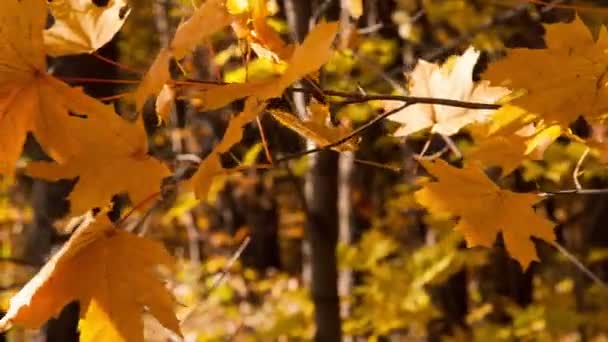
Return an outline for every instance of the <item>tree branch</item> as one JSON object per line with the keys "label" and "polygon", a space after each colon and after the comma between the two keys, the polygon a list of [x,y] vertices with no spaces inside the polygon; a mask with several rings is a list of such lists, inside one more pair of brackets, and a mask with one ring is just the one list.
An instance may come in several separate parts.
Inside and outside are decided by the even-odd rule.
{"label": "tree branch", "polygon": [[595,195],[608,194],[608,188],[603,188],[599,189],[569,189],[553,191],[547,191],[539,192],[538,195],[540,196],[544,196],[549,197],[547,196],[566,195],[572,194],[585,195]]}
{"label": "tree branch", "polygon": [[275,160],[276,163],[280,163],[299,158],[306,155],[319,152],[325,150],[329,150],[342,144],[350,140],[356,136],[360,134],[374,125],[379,122],[390,116],[395,114],[410,105],[410,103],[406,103],[401,106],[382,114],[376,117],[344,137],[334,142],[324,146],[288,155],[279,159]]}
{"label": "tree branch", "polygon": [[[450,106],[471,109],[482,109],[493,110],[498,109],[502,106],[498,104],[479,103],[440,98],[394,95],[372,95],[356,93],[350,93],[323,89],[322,92],[323,95],[345,98],[347,103],[358,103],[379,100],[387,100],[405,102],[409,105],[418,104],[430,104]],[[313,94],[318,92],[314,89],[298,88],[292,87],[287,89],[288,92],[300,92]]]}

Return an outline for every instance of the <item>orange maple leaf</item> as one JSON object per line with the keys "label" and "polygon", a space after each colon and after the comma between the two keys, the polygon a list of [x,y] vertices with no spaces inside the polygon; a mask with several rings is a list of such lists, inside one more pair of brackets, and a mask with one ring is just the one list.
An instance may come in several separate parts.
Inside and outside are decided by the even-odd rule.
{"label": "orange maple leaf", "polygon": [[[83,151],[84,142],[103,141],[111,142],[127,139],[120,130],[113,130],[128,124],[117,115],[112,108],[86,95],[80,90],[69,86],[48,74],[42,33],[47,19],[47,8],[44,0],[2,0],[0,4],[0,174],[11,174],[20,155],[27,133],[31,131],[48,155],[60,162]],[[98,130],[99,126],[107,129]]]}
{"label": "orange maple leaf", "polygon": [[81,332],[81,341],[122,341],[135,342],[144,340],[142,314],[148,310],[162,325],[180,335],[179,323],[173,311],[174,301],[172,296],[158,276],[155,269],[157,265],[172,266],[175,262],[160,243],[136,236],[116,228],[104,216],[93,223],[85,223],[74,233],[70,239],[32,279],[11,299],[9,308],[6,314],[0,321],[0,328],[7,329],[13,324],[28,328],[38,328],[52,317],[57,315],[64,306],[75,300],[79,301],[81,306],[81,320],[79,325]]}
{"label": "orange maple leaf", "polygon": [[127,193],[132,203],[138,204],[155,192],[159,191],[163,178],[170,176],[171,172],[163,163],[147,154],[147,136],[140,116],[137,123],[123,128],[122,132],[131,138],[129,144],[116,149],[103,143],[92,144],[88,146],[87,153],[80,154],[61,163],[48,162],[44,161],[36,162],[31,162],[27,165],[26,172],[30,176],[56,182],[61,179],[73,179],[78,177],[78,181],[69,197],[70,203],[70,216],[79,215],[95,207],[105,207],[110,204],[112,197],[117,194]]}
{"label": "orange maple leaf", "polygon": [[513,88],[522,88],[527,90],[527,94],[515,99],[512,103],[540,116],[549,123],[558,123],[564,128],[581,115],[592,117],[604,114],[608,109],[608,88],[606,66],[608,62],[608,33],[605,28],[601,29],[597,43],[578,16],[573,22],[545,25],[547,49],[530,49],[522,48],[510,49],[506,58],[490,64],[483,76],[496,84],[500,83]]}
{"label": "orange maple leaf", "polygon": [[[260,57],[272,60],[277,62],[285,60],[289,58],[293,51],[293,45],[289,45],[284,42],[279,35],[267,22],[268,12],[266,0],[250,0],[245,3],[232,1],[227,1],[228,12],[237,15],[232,25],[237,37],[246,39],[255,53]],[[251,29],[249,26],[249,21],[251,24]]]}
{"label": "orange maple leaf", "polygon": [[532,206],[542,200],[540,196],[528,193],[516,193],[501,189],[489,179],[479,167],[472,165],[467,165],[462,169],[452,167],[441,159],[435,162],[421,161],[424,168],[438,180],[427,184],[423,188],[415,193],[416,200],[432,212],[443,213],[450,213],[459,217],[459,221],[455,229],[463,234],[469,247],[477,245],[491,247],[498,233],[502,231],[506,249],[512,257],[519,261],[523,268],[527,268],[531,261],[538,259],[531,237],[534,236],[548,242],[555,242],[555,235],[553,231],[554,224],[540,215],[535,213]]}

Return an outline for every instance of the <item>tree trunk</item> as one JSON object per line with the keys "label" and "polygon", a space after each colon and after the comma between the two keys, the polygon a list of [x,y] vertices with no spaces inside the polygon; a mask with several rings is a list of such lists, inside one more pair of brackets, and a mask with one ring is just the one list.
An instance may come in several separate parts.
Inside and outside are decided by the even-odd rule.
{"label": "tree trunk", "polygon": [[309,213],[307,231],[311,253],[311,286],[315,310],[315,319],[317,330],[316,341],[341,341],[341,324],[337,281],[338,277],[336,253],[336,248],[338,236],[337,192],[338,186],[338,154],[328,151],[324,151],[311,158],[311,167],[306,194]]}
{"label": "tree trunk", "polygon": [[[316,341],[340,341],[342,336],[341,332],[340,303],[338,293],[338,277],[336,253],[336,247],[338,239],[338,165],[339,157],[335,152],[324,151],[310,157],[311,167],[306,180],[305,191],[308,213],[307,225],[306,229],[310,252],[310,285],[315,307]],[[297,40],[301,42],[310,26],[309,20],[313,13],[313,7],[310,1],[285,0],[284,4],[287,18]],[[294,99],[300,117],[306,115],[304,98]]]}

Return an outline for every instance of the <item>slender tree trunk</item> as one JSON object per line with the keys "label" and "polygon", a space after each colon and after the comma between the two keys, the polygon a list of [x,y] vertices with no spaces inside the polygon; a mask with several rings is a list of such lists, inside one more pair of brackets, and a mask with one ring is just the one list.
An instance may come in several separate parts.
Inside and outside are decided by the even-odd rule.
{"label": "slender tree trunk", "polygon": [[337,269],[336,248],[338,237],[338,210],[337,206],[338,198],[338,155],[332,152],[325,151],[318,154],[311,160],[312,164],[309,176],[309,186],[306,192],[309,212],[307,230],[311,253],[312,281],[311,285],[313,298],[315,306],[315,319],[317,330],[316,341],[341,341],[341,324],[339,299],[337,285],[338,273]]}
{"label": "slender tree trunk", "polygon": [[[310,158],[311,166],[306,182],[305,191],[308,213],[307,232],[310,254],[310,284],[315,307],[316,341],[340,341],[342,337],[341,330],[340,307],[338,292],[338,277],[336,253],[336,247],[338,239],[338,166],[339,156],[334,152],[323,151]],[[285,0],[284,4],[287,18],[297,40],[302,41],[310,25],[309,21],[314,11],[310,1]],[[294,99],[300,116],[306,116],[303,98]]]}

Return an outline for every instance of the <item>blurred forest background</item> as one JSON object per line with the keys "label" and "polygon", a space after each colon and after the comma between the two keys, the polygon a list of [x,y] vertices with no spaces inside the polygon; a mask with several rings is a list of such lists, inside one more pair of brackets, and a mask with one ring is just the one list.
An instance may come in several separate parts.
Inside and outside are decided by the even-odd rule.
{"label": "blurred forest background", "polygon": [[[537,243],[542,263],[534,263],[526,272],[508,255],[499,241],[493,249],[467,249],[451,218],[428,215],[412,197],[424,172],[414,160],[430,136],[418,133],[405,140],[390,136],[398,125],[385,120],[363,133],[356,153],[326,151],[266,169],[230,173],[216,178],[207,201],[196,201],[192,193],[180,192],[170,207],[154,211],[145,222],[146,235],[162,240],[180,261],[178,269],[169,276],[169,285],[178,299],[178,316],[184,319],[182,330],[187,341],[364,341],[608,341],[608,292],[591,280],[563,254],[546,244]],[[481,72],[489,60],[500,59],[507,47],[544,47],[544,24],[572,21],[575,7],[600,9],[607,1],[426,0],[268,0],[269,25],[287,41],[300,42],[314,23],[324,19],[342,21],[337,51],[320,75],[322,88],[351,92],[408,94],[404,73],[413,69],[418,58],[438,63],[472,45],[484,52],[475,72]],[[51,183],[20,176],[0,182],[0,275],[2,307],[67,237],[64,231],[67,196],[74,181]],[[60,57],[50,63],[56,75],[138,81],[138,71],[146,70],[160,47],[166,46],[180,20],[191,13],[193,0],[130,0],[131,14],[120,34],[97,54],[132,68],[128,71],[91,56]],[[167,124],[157,125],[153,102],[148,103],[146,119],[152,154],[173,164],[201,160],[221,138],[231,115],[241,108],[241,102],[213,112],[200,112],[195,101],[178,97]],[[559,242],[600,279],[608,280],[608,195],[585,196],[573,194],[544,200],[542,210],[556,223]],[[197,80],[241,82],[279,74],[276,65],[254,54],[229,28],[196,50],[193,56],[174,68],[175,79],[184,73]],[[515,191],[573,188],[571,175],[586,146],[560,138],[547,149],[544,161],[528,161],[500,184]],[[267,158],[259,133],[262,126],[270,153],[276,158],[306,149],[307,143],[267,115],[247,129],[245,139],[223,159],[224,166],[249,165]],[[12,330],[4,340],[71,341],[77,338],[78,305],[67,308],[42,331]],[[381,104],[368,103],[331,106],[332,121],[358,127],[382,111]],[[608,188],[607,171],[595,157],[589,157],[581,180],[589,188]],[[90,95],[106,99],[129,90],[126,84],[81,82]],[[295,113],[306,98],[289,92],[272,105]],[[167,341],[173,339],[152,318],[146,324],[147,341]],[[466,132],[451,137],[458,150],[466,153],[474,143]],[[604,11],[579,11],[586,23],[601,22]],[[27,153],[32,160],[45,158],[33,140],[28,142]],[[427,154],[443,151],[446,143],[440,138],[432,138]],[[571,127],[583,136],[594,129],[582,119]],[[451,150],[442,155],[449,160],[459,159]]]}

